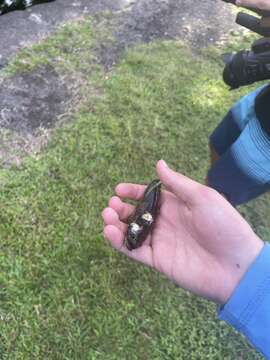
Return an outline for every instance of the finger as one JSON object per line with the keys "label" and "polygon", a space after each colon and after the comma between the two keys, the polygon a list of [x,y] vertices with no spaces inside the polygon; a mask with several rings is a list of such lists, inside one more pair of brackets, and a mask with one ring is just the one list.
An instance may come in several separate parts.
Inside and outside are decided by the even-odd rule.
{"label": "finger", "polygon": [[118,250],[119,250],[123,247],[124,237],[124,233],[117,227],[113,225],[106,225],[103,232],[105,239],[107,239],[110,243],[112,247]]}
{"label": "finger", "polygon": [[123,198],[128,198],[134,200],[139,200],[143,197],[146,187],[147,186],[142,185],[126,183],[122,183],[118,185],[117,186],[115,190],[117,195]]}
{"label": "finger", "polygon": [[122,232],[116,227],[112,225],[107,225],[104,229],[104,237],[109,241],[113,248],[123,253],[130,258],[134,260],[142,263],[151,267],[153,266],[153,258],[152,249],[150,246],[146,245],[141,246],[140,248],[129,251],[124,244],[124,236]]}
{"label": "finger", "polygon": [[[246,6],[247,4],[248,3],[244,0],[245,1],[241,0],[236,0],[235,3],[237,6]],[[251,1],[249,0],[248,2],[250,6]]]}
{"label": "finger", "polygon": [[160,160],[157,164],[157,173],[164,186],[171,192],[181,199],[187,203],[194,203],[197,201],[198,191],[202,186],[202,185],[188,178],[181,174],[171,170],[163,160]]}
{"label": "finger", "polygon": [[[113,209],[117,212],[120,219],[120,220],[124,221],[124,222],[128,220],[129,217],[133,214],[135,210],[135,206],[123,202],[117,197],[112,197],[109,202],[109,207]],[[151,239],[147,238],[144,243],[149,245],[150,244],[150,240]],[[125,234],[127,230],[125,226]]]}
{"label": "finger", "polygon": [[115,196],[111,198],[109,202],[109,207],[113,209],[117,212],[120,219],[120,220],[124,221],[128,219],[134,212],[135,208],[133,205],[125,203],[118,197]]}
{"label": "finger", "polygon": [[268,5],[266,1],[250,0],[236,0],[236,5],[239,6],[255,8],[264,10],[265,9],[270,9],[270,6],[268,2]]}
{"label": "finger", "polygon": [[125,233],[127,229],[127,225],[120,221],[119,217],[116,211],[113,209],[109,207],[108,207],[103,210],[102,215],[105,225],[113,225],[117,227],[123,234]]}
{"label": "finger", "polygon": [[137,261],[146,265],[150,267],[153,267],[153,254],[152,247],[143,243],[145,244],[140,247],[131,251],[130,251],[125,247],[124,247],[120,250],[129,257],[136,261]]}

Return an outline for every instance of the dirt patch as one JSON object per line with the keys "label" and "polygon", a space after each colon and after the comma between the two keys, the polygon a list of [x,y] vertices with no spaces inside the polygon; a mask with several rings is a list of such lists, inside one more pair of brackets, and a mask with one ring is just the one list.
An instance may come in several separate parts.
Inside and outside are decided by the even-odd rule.
{"label": "dirt patch", "polygon": [[59,117],[63,117],[63,113],[67,110],[69,101],[72,94],[59,74],[50,66],[36,68],[35,71],[19,74],[1,82],[0,93],[0,165],[6,167],[13,165],[19,166],[24,156],[32,154],[38,154],[47,144],[49,140],[51,131],[59,121]]}
{"label": "dirt patch", "polygon": [[57,121],[57,117],[65,111],[66,102],[70,95],[67,87],[55,70],[51,67],[47,66],[38,68],[31,72],[23,73],[6,80],[4,86],[2,85],[0,89],[0,127],[15,131],[21,134],[29,133],[34,134],[37,129],[42,128],[49,129],[53,127]]}
{"label": "dirt patch", "polygon": [[28,155],[38,155],[45,147],[49,143],[51,133],[50,130],[40,129],[33,135],[30,133],[26,133],[22,134],[4,129],[1,129],[0,134],[0,167],[6,168],[12,166],[20,166],[24,157]]}

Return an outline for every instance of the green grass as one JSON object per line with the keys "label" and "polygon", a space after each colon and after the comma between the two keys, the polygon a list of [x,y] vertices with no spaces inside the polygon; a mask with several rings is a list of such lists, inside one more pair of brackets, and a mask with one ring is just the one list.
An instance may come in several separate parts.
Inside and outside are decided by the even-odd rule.
{"label": "green grass", "polygon": [[[13,62],[4,76],[9,76],[19,71],[27,71],[48,62],[64,74],[69,73],[84,79],[81,95],[82,103],[75,113],[73,122],[56,131],[49,147],[39,158],[27,158],[22,166],[0,171],[1,192],[0,197],[0,309],[1,335],[0,339],[1,359],[23,360],[38,359],[100,359],[104,360],[185,359],[257,359],[261,358],[248,345],[245,340],[226,325],[216,320],[216,310],[214,305],[182,291],[158,274],[117,254],[103,241],[101,213],[119,181],[147,182],[155,176],[155,162],[162,157],[176,169],[199,181],[203,181],[208,167],[208,137],[225,112],[240,93],[230,93],[221,80],[221,64],[213,57],[204,55],[200,57],[178,42],[159,42],[140,46],[128,52],[117,67],[106,76],[93,62],[95,41],[90,22],[80,24],[68,26],[46,41],[20,54]],[[268,216],[269,197],[264,197],[243,208],[244,213],[260,235],[269,237],[270,221]],[[94,92],[85,93],[91,87]]]}

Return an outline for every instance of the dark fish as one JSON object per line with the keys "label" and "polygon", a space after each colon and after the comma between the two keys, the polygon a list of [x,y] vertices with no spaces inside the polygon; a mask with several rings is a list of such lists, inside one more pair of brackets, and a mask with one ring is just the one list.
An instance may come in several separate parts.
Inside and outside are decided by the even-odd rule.
{"label": "dark fish", "polygon": [[159,208],[159,204],[161,191],[161,182],[158,180],[153,180],[147,187],[144,194],[143,198],[137,206],[134,213],[130,218],[128,222],[128,227],[125,242],[126,247],[130,250],[136,249],[141,246],[153,228],[158,212]]}

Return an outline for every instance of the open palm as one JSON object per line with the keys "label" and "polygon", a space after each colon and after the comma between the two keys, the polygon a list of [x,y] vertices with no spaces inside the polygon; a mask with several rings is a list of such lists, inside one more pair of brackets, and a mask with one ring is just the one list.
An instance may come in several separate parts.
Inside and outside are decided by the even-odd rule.
{"label": "open palm", "polygon": [[134,210],[134,206],[123,202],[120,198],[127,198],[138,201],[143,195],[145,187],[141,185],[131,184],[120,184],[116,189],[117,197],[110,198],[109,206],[103,211],[104,227],[104,234],[113,246],[132,258],[153,267],[182,287],[195,293],[212,299],[220,303],[226,302],[247,269],[263,247],[263,243],[254,233],[250,227],[235,209],[219,194],[213,190],[189,179],[173,171],[160,161],[157,166],[157,172],[166,189],[162,193],[160,211],[154,229],[141,248],[130,251],[123,245],[127,226],[124,222]]}

